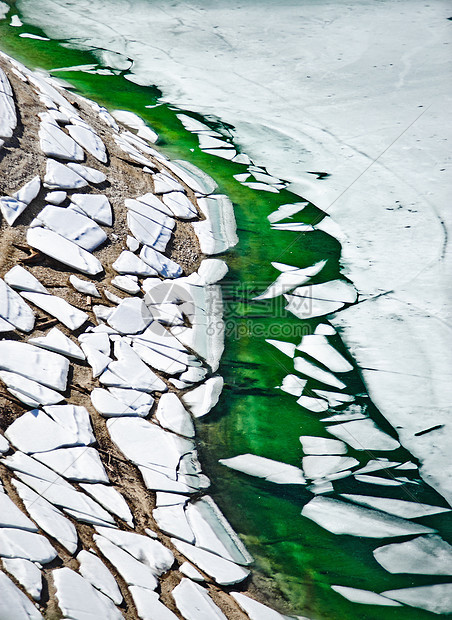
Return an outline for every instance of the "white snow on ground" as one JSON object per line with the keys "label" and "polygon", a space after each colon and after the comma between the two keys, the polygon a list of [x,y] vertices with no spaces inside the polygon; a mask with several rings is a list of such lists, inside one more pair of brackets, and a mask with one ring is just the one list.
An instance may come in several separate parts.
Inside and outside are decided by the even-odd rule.
{"label": "white snow on ground", "polygon": [[[167,101],[190,110],[215,114],[235,127],[234,141],[273,176],[292,181],[292,189],[328,212],[339,228],[344,270],[364,297],[392,290],[394,303],[365,302],[341,315],[342,336],[361,367],[384,368],[384,372],[365,371],[365,381],[378,407],[394,426],[400,425],[401,442],[423,462],[422,474],[446,497],[452,497],[444,466],[449,431],[447,427],[418,438],[418,413],[427,410],[435,424],[444,424],[450,387],[447,375],[451,338],[447,300],[447,276],[452,257],[447,244],[449,145],[447,116],[452,96],[449,76],[450,7],[442,0],[427,4],[420,0],[323,2],[266,1],[265,6],[231,1],[215,8],[206,0],[184,3],[111,1],[91,3],[70,5],[63,0],[19,1],[19,8],[28,22],[41,26],[46,34],[112,50],[134,59],[131,81],[160,86]],[[309,171],[327,171],[331,176],[319,180]],[[383,340],[375,338],[375,328],[385,336]]]}

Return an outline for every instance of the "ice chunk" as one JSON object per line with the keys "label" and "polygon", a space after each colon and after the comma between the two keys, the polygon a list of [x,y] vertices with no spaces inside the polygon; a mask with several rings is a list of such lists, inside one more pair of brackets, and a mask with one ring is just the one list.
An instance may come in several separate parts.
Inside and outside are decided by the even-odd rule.
{"label": "ice chunk", "polygon": [[256,300],[262,300],[276,297],[285,293],[306,282],[321,271],[325,265],[327,261],[321,261],[309,267],[301,269],[295,268],[287,271],[283,271],[273,283],[261,294],[254,298]]}
{"label": "ice chunk", "polygon": [[302,393],[306,385],[307,381],[306,379],[302,379],[295,375],[290,374],[283,378],[282,386],[279,386],[281,390],[295,396],[301,396]]}
{"label": "ice chunk", "polygon": [[49,291],[28,271],[20,265],[16,265],[6,273],[4,277],[5,282],[11,287],[18,290],[45,293]]}
{"label": "ice chunk", "polygon": [[49,158],[46,165],[46,174],[44,180],[44,184],[46,188],[59,190],[62,189],[78,189],[86,186],[88,183],[82,176],[72,169],[67,166]]}
{"label": "ice chunk", "polygon": [[112,265],[112,266],[119,274],[132,274],[140,276],[150,276],[157,275],[157,271],[142,260],[130,251],[124,250]]}
{"label": "ice chunk", "polygon": [[295,354],[296,345],[292,343],[277,340],[267,339],[266,338],[266,342],[270,344],[288,356],[293,358]]}
{"label": "ice chunk", "polygon": [[154,249],[145,245],[144,245],[140,252],[140,258],[156,272],[165,278],[176,278],[182,275],[182,268],[178,264]]}
{"label": "ice chunk", "polygon": [[287,620],[287,616],[283,616],[274,610],[242,593],[238,592],[231,592],[231,596],[236,600],[239,605],[246,613],[251,620]]}
{"label": "ice chunk", "polygon": [[338,379],[331,373],[322,369],[313,363],[301,357],[296,357],[294,360],[294,366],[297,371],[315,380],[332,386],[338,389],[342,389],[347,386],[342,381]]}
{"label": "ice chunk", "polygon": [[384,497],[377,497],[365,495],[342,494],[342,497],[359,504],[382,511],[387,512],[396,516],[409,519],[423,517],[451,511],[449,508],[409,501]]}
{"label": "ice chunk", "polygon": [[46,122],[41,122],[39,133],[40,143],[41,149],[46,156],[54,158],[72,161],[83,161],[85,157],[84,152],[77,143],[54,123]]}
{"label": "ice chunk", "polygon": [[314,455],[340,455],[348,453],[346,444],[341,441],[322,437],[308,436],[300,436],[299,439],[302,445],[303,451],[305,454]]}
{"label": "ice chunk", "polygon": [[224,382],[223,377],[210,377],[207,381],[198,387],[190,391],[183,394],[182,399],[183,403],[189,408],[194,417],[198,418],[204,416],[211,411],[213,407],[217,404],[223,388]]}
{"label": "ice chunk", "polygon": [[0,378],[6,385],[8,390],[23,402],[31,406],[42,405],[49,405],[58,403],[64,400],[63,395],[32,380],[18,374],[6,371],[0,371]]}
{"label": "ice chunk", "polygon": [[298,202],[300,203],[288,204],[283,204],[276,210],[267,216],[268,221],[271,223],[279,222],[280,220],[288,218],[298,213],[303,210],[308,203],[306,202]]}
{"label": "ice chunk", "polygon": [[125,298],[117,307],[108,318],[108,324],[122,334],[135,334],[144,331],[153,320],[152,315],[148,307],[142,299],[134,298]]}
{"label": "ice chunk", "polygon": [[45,537],[39,534],[20,529],[6,528],[0,528],[0,556],[12,558],[21,558],[44,564],[50,562],[57,557],[57,553]]}
{"label": "ice chunk", "polygon": [[36,532],[39,530],[34,523],[17,507],[9,496],[5,493],[0,493],[0,528],[13,528],[26,530],[32,532]]}
{"label": "ice chunk", "polygon": [[306,319],[329,314],[341,308],[346,304],[355,303],[357,295],[353,286],[342,280],[336,280],[323,283],[296,288],[291,295],[284,295],[289,303],[285,308],[301,319]]}
{"label": "ice chunk", "polygon": [[82,549],[76,557],[80,564],[80,574],[98,590],[110,598],[116,604],[120,604],[123,598],[115,579],[102,561],[94,554]]}
{"label": "ice chunk", "polygon": [[297,346],[297,349],[318,361],[328,368],[332,372],[338,372],[340,373],[352,371],[353,367],[328,341],[325,336],[316,334],[303,336],[301,344]]}
{"label": "ice chunk", "polygon": [[89,318],[86,313],[73,306],[63,299],[54,295],[24,291],[20,294],[26,299],[52,316],[56,318],[70,330],[76,330],[82,326]]}
{"label": "ice chunk", "polygon": [[5,569],[21,584],[34,600],[39,601],[41,597],[42,585],[42,577],[40,569],[32,562],[28,560],[19,558],[3,558],[2,562]]}
{"label": "ice chunk", "polygon": [[102,482],[109,483],[108,477],[100,459],[98,452],[94,448],[88,447],[71,447],[67,448],[55,449],[49,452],[42,452],[38,454],[34,454],[34,458],[43,463],[67,479],[85,482]]}
{"label": "ice chunk", "polygon": [[99,298],[102,297],[94,283],[89,281],[83,280],[73,274],[69,276],[69,280],[72,285],[77,291],[82,293],[88,295]]}
{"label": "ice chunk", "polygon": [[178,608],[185,620],[227,620],[227,618],[220,609],[212,600],[209,596],[207,590],[203,588],[189,579],[184,578],[172,591],[172,595]]}
{"label": "ice chunk", "polygon": [[392,450],[396,449],[400,446],[399,442],[379,429],[375,423],[369,418],[351,421],[327,427],[328,432],[344,441],[357,450]]}
{"label": "ice chunk", "polygon": [[452,575],[452,546],[436,535],[428,535],[401,543],[396,543],[377,548],[373,552],[376,561],[386,570],[391,573],[400,573],[430,575]]}
{"label": "ice chunk", "polygon": [[156,412],[156,418],[163,427],[174,432],[187,437],[194,437],[195,431],[190,415],[183,406],[176,394],[171,393],[161,395]]}
{"label": "ice chunk", "polygon": [[300,469],[291,465],[251,454],[243,454],[227,459],[219,459],[220,463],[230,468],[256,477],[263,478],[268,481],[280,484],[305,484],[305,479]]}
{"label": "ice chunk", "polygon": [[452,583],[445,583],[441,584],[437,584],[403,589],[389,590],[381,594],[409,606],[422,609],[434,613],[447,615],[452,612]]}
{"label": "ice chunk", "polygon": [[199,199],[198,204],[205,218],[204,220],[193,223],[193,227],[198,238],[202,252],[208,255],[221,253],[234,246],[238,243],[238,238],[236,234],[236,225],[232,203],[225,195],[217,195],[206,198]]}
{"label": "ice chunk", "polygon": [[169,506],[161,506],[153,510],[152,514],[156,522],[159,529],[169,535],[190,543],[195,543],[195,536],[187,520],[183,505],[179,504]]}
{"label": "ice chunk", "polygon": [[55,353],[43,350],[30,344],[14,341],[4,340],[0,342],[0,368],[10,372],[14,372],[42,384],[59,391],[64,391],[66,388],[69,363],[67,359]]}
{"label": "ice chunk", "polygon": [[[0,572],[0,589],[2,593],[2,597],[0,597],[0,616],[6,618],[13,620],[43,620],[43,617],[33,604],[21,590],[2,572]],[[14,616],[11,616],[12,610],[14,610]],[[0,136],[2,126],[0,122]]]}
{"label": "ice chunk", "polygon": [[5,281],[0,278],[0,317],[16,328],[25,332],[29,332],[33,329],[35,320],[33,311],[29,307],[17,293],[5,283]]}
{"label": "ice chunk", "polygon": [[336,592],[348,600],[355,603],[362,604],[385,606],[401,606],[399,603],[377,593],[370,591],[343,586],[332,585],[331,588]]}
{"label": "ice chunk", "polygon": [[88,182],[94,184],[100,184],[106,181],[106,175],[102,172],[93,168],[85,166],[80,164],[72,163],[68,163],[66,166],[81,177]]}
{"label": "ice chunk", "polygon": [[107,163],[107,156],[105,146],[102,141],[93,129],[89,127],[78,125],[68,125],[67,130],[71,137],[76,142],[99,161],[102,163]]}
{"label": "ice chunk", "polygon": [[107,239],[106,233],[92,220],[88,217],[70,209],[47,205],[39,214],[36,219],[37,222],[86,250],[92,252]]}
{"label": "ice chunk", "polygon": [[71,195],[71,202],[84,212],[89,217],[100,224],[108,226],[111,226],[113,221],[112,209],[108,198],[102,194],[78,194],[76,193]]}
{"label": "ice chunk", "polygon": [[136,607],[137,611],[139,617],[144,619],[173,620],[177,620],[177,616],[159,600],[159,595],[155,592],[146,588],[138,586],[130,586],[129,589]]}

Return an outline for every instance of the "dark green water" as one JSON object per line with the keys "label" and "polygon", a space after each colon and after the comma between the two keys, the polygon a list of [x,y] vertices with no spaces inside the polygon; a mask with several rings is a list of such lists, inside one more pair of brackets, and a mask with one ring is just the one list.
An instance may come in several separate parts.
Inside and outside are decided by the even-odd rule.
{"label": "dark green water", "polygon": [[[160,135],[159,148],[169,156],[189,160],[215,178],[221,191],[227,193],[234,203],[240,242],[226,257],[230,270],[223,286],[225,299],[226,347],[220,371],[225,379],[225,389],[219,405],[198,427],[201,457],[212,482],[213,495],[256,559],[256,567],[262,575],[270,576],[280,596],[275,605],[281,604],[285,610],[314,618],[345,620],[356,618],[367,620],[433,618],[433,614],[407,608],[391,608],[351,604],[329,588],[331,584],[346,585],[376,591],[438,582],[422,576],[391,576],[373,560],[372,550],[384,543],[380,540],[333,535],[299,514],[312,495],[305,487],[266,483],[220,466],[217,460],[248,452],[299,466],[302,453],[298,437],[302,435],[328,436],[320,417],[301,408],[294,397],[275,389],[286,375],[293,372],[293,361],[266,343],[267,337],[299,343],[303,334],[312,332],[319,320],[301,321],[284,311],[282,302],[251,302],[253,296],[263,291],[279,274],[269,263],[277,261],[304,268],[324,258],[329,260],[317,282],[339,277],[340,246],[335,240],[320,231],[302,234],[271,230],[266,216],[282,204],[301,201],[299,197],[284,191],[278,194],[254,191],[239,184],[232,176],[246,171],[247,167],[201,153],[196,137],[183,129],[172,106],[144,107],[158,103],[160,93],[156,88],[138,86],[124,79],[123,75],[106,76],[77,72],[57,72],[58,76],[68,80],[78,92],[112,109],[121,108],[133,111],[150,123]],[[43,33],[31,27],[10,28],[8,18],[0,23],[0,45],[3,50],[29,66],[50,69],[97,62],[90,53],[66,49],[57,41],[46,42],[19,38],[19,32]],[[358,396],[358,402],[370,404],[357,372],[347,374],[348,392]],[[357,493],[370,491],[350,477],[335,484],[338,492]],[[441,503],[441,499],[422,485],[409,485],[420,501]],[[402,487],[372,487],[371,493],[407,499]],[[444,532],[447,520],[440,515],[421,521]],[[349,451],[364,464],[370,459],[387,453],[356,453]],[[390,454],[391,459],[403,462],[412,457],[401,449]],[[313,205],[302,214],[307,223],[319,216]],[[377,411],[373,411],[373,418],[387,430]]]}

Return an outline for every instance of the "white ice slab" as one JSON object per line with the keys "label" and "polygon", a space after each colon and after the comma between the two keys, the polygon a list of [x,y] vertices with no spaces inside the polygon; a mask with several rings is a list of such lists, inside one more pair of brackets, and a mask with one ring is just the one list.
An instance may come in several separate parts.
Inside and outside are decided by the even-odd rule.
{"label": "white ice slab", "polygon": [[356,399],[353,395],[337,393],[325,390],[313,389],[312,392],[328,401],[328,404],[330,408],[341,406],[348,402],[352,402]]}
{"label": "white ice slab", "polygon": [[129,384],[126,386],[148,392],[157,391],[166,391],[166,384],[145,364],[142,361],[132,348],[125,341],[117,341],[115,344],[115,356],[119,359],[110,364],[109,370],[120,377]]}
{"label": "white ice slab", "polygon": [[28,332],[32,331],[35,319],[33,312],[17,293],[0,278],[0,317],[21,331]]}
{"label": "white ice slab", "polygon": [[154,518],[159,529],[169,535],[190,543],[195,543],[195,536],[189,524],[182,503],[170,506],[162,506],[158,507],[152,511],[153,518]]}
{"label": "white ice slab", "polygon": [[199,548],[180,540],[172,538],[171,541],[179,552],[181,553],[197,566],[204,572],[211,576],[219,585],[230,585],[242,582],[249,574],[248,570],[234,563],[208,551]]}
{"label": "white ice slab", "polygon": [[96,169],[79,164],[75,163],[68,163],[66,166],[86,181],[93,184],[100,184],[106,181],[106,175],[102,172]]}
{"label": "white ice slab", "polygon": [[107,356],[111,355],[111,345],[109,335],[107,332],[101,331],[92,332],[86,333],[81,334],[78,339],[80,343],[88,345],[93,349],[95,349],[100,352]]}
{"label": "white ice slab", "polygon": [[373,538],[381,538],[403,536],[418,534],[425,534],[435,532],[431,528],[375,510],[368,509],[334,499],[322,497],[316,497],[303,507],[301,514],[334,534],[343,534]]}
{"label": "white ice slab", "polygon": [[261,294],[253,298],[256,300],[262,300],[276,297],[290,291],[296,287],[309,281],[309,279],[317,274],[322,270],[326,263],[326,261],[321,261],[306,268],[294,269],[283,271],[273,283]]}
{"label": "white ice slab", "polygon": [[52,574],[56,590],[56,597],[60,608],[66,618],[71,618],[79,620],[91,620],[94,618],[106,618],[113,620],[120,620],[124,617],[111,600],[93,587],[89,581],[71,569],[65,567],[54,570]]}
{"label": "white ice slab", "polygon": [[291,295],[286,295],[286,298],[289,303],[285,308],[301,319],[306,319],[329,314],[341,308],[347,303],[355,303],[357,295],[353,286],[346,282],[341,280],[328,281],[329,282],[296,288]]}
{"label": "white ice slab", "polygon": [[104,508],[124,521],[133,527],[133,518],[130,510],[126,502],[122,496],[114,487],[101,484],[87,484],[81,483],[80,486]]}
{"label": "white ice slab", "polygon": [[174,191],[184,191],[183,186],[170,175],[165,173],[155,173],[152,177],[154,184],[154,192],[157,194],[163,194],[168,193]]}
{"label": "white ice slab", "polygon": [[2,454],[8,451],[10,447],[8,442],[3,435],[0,434],[0,454]]}
{"label": "white ice slab", "polygon": [[51,204],[58,205],[62,204],[66,199],[67,195],[67,193],[63,191],[56,191],[47,193],[45,198],[47,202]]}
{"label": "white ice slab", "polygon": [[12,225],[16,220],[23,212],[26,208],[27,204],[23,202],[11,197],[6,196],[0,198],[0,209],[5,219],[9,225]]}
{"label": "white ice slab", "polygon": [[273,482],[279,484],[305,484],[305,479],[301,470],[294,466],[251,454],[243,454],[227,459],[218,459],[220,463],[232,469]]}
{"label": "white ice slab", "polygon": [[10,528],[21,529],[37,533],[38,529],[36,526],[14,503],[6,493],[0,493],[0,528]]}
{"label": "white ice slab", "polygon": [[[41,570],[32,562],[26,559],[14,558],[3,558],[2,562],[5,569],[21,584],[34,600],[39,601],[41,597],[42,585],[42,579]],[[14,613],[12,609],[10,613]]]}
{"label": "white ice slab", "polygon": [[37,196],[41,188],[41,181],[39,175],[34,177],[17,191],[13,193],[13,197],[19,201],[24,203],[28,206]]}
{"label": "white ice slab", "polygon": [[37,382],[16,373],[5,371],[0,371],[0,378],[6,385],[8,390],[23,402],[32,406],[41,405],[47,405],[56,404],[64,400],[64,396],[58,392],[44,386]]}
{"label": "white ice slab", "polygon": [[326,477],[353,467],[359,464],[359,461],[351,457],[348,457],[332,455],[324,456],[311,455],[303,457],[302,462],[302,466],[306,477],[310,479],[314,479]]}
{"label": "white ice slab", "polygon": [[369,418],[361,420],[356,420],[340,424],[327,427],[328,432],[349,444],[354,448],[358,450],[392,450],[396,449],[400,446],[399,442],[379,429],[375,423]]}
{"label": "white ice slab", "polygon": [[307,376],[308,377],[336,388],[337,389],[342,389],[347,386],[340,380],[331,373],[322,369],[313,363],[301,357],[296,357],[294,360],[294,366],[297,371]]}
{"label": "white ice slab", "polygon": [[383,606],[401,606],[399,603],[377,593],[371,591],[342,586],[332,585],[331,588],[336,592],[348,600],[354,603]]}
{"label": "white ice slab", "polygon": [[305,396],[301,395],[299,399],[298,397],[297,403],[304,408],[309,410],[315,413],[321,413],[328,410],[328,402],[322,399]]}
{"label": "white ice slab", "polygon": [[135,278],[129,275],[121,275],[117,276],[111,280],[111,284],[121,290],[130,294],[134,295],[140,291],[140,287],[135,276]]}
{"label": "white ice slab", "polygon": [[70,136],[84,149],[102,163],[106,163],[107,157],[105,145],[93,129],[79,125],[68,125],[67,129]]}
{"label": "white ice slab", "polygon": [[57,552],[45,537],[39,534],[20,529],[6,527],[0,529],[0,556],[10,558],[21,558],[40,563],[45,564],[57,557]]}
{"label": "white ice slab", "polygon": [[156,272],[165,278],[176,278],[182,275],[182,268],[178,264],[154,249],[145,245],[140,252],[140,258]]}
{"label": "white ice slab", "polygon": [[49,158],[46,165],[46,172],[44,182],[45,187],[58,190],[63,189],[78,189],[84,187],[88,184],[86,180],[75,171],[71,169],[67,166]]}
{"label": "white ice slab", "polygon": [[77,291],[87,295],[99,298],[102,297],[94,283],[80,278],[73,274],[69,276],[69,280],[72,285]]}
{"label": "white ice slab", "polygon": [[67,448],[55,449],[49,452],[42,452],[33,456],[35,458],[67,479],[84,482],[103,483],[109,483],[108,477],[100,459],[98,452],[94,448],[88,447],[69,447]]}
{"label": "white ice slab", "polygon": [[27,241],[30,246],[76,270],[89,275],[97,275],[103,271],[102,265],[98,259],[76,244],[51,230],[46,229],[39,227],[30,227],[27,232]]}
{"label": "white ice slab", "polygon": [[213,193],[217,187],[216,182],[204,172],[189,162],[181,160],[170,161],[164,163],[167,168],[168,168],[188,186],[194,191],[206,195]]}
{"label": "white ice slab", "polygon": [[157,593],[145,588],[137,586],[130,586],[129,589],[136,607],[139,618],[146,620],[177,620],[177,616],[171,611],[159,600],[159,596]]}
{"label": "white ice slab", "polygon": [[437,584],[410,588],[390,590],[382,592],[382,595],[386,596],[409,606],[426,610],[439,615],[449,615],[452,611],[452,583],[444,583],[442,584]]}
{"label": "white ice slab", "polygon": [[12,480],[15,487],[28,512],[41,529],[55,539],[62,545],[72,554],[76,551],[78,544],[78,536],[75,526],[54,506],[41,496],[36,493],[26,485],[17,480]]}
{"label": "white ice slab", "polygon": [[79,360],[84,360],[85,356],[82,350],[71,340],[57,328],[53,327],[46,336],[40,337],[30,338],[28,343]]}
{"label": "white ice slab", "polygon": [[269,339],[264,340],[282,352],[286,355],[293,358],[295,354],[296,345],[292,343],[277,340]]}
{"label": "white ice slab", "polygon": [[125,298],[118,306],[108,318],[108,324],[122,334],[136,334],[145,330],[152,321],[152,314],[142,299],[134,298]]}
{"label": "white ice slab", "polygon": [[0,342],[0,368],[11,372],[15,372],[49,387],[63,392],[66,388],[69,363],[67,359],[55,353],[43,350],[30,344],[14,341],[4,340]]}
{"label": "white ice slab", "polygon": [[286,204],[282,205],[276,210],[267,216],[268,221],[271,223],[279,222],[280,220],[288,218],[298,213],[303,210],[308,203],[306,202],[301,202],[297,203],[291,204]]}
{"label": "white ice slab", "polygon": [[54,295],[30,292],[25,291],[20,294],[26,299],[52,316],[56,318],[70,330],[76,330],[82,326],[89,318],[86,313],[73,306],[63,299]]}
{"label": "white ice slab", "polygon": [[280,387],[281,390],[292,395],[300,397],[306,385],[307,381],[306,379],[302,379],[296,375],[290,374],[285,376]]}
{"label": "white ice slab", "polygon": [[130,230],[134,237],[141,243],[149,246],[161,252],[164,252],[171,237],[171,230],[168,228],[159,224],[140,214],[129,210],[127,214],[127,223]]}
{"label": "white ice slab", "polygon": [[377,548],[373,552],[375,559],[384,569],[393,574],[404,573],[411,574],[434,575],[452,575],[452,546],[436,535],[427,535],[408,541],[401,543],[396,543]]}
{"label": "white ice slab", "polygon": [[155,416],[156,418],[163,427],[171,431],[187,437],[195,437],[195,431],[193,423],[189,413],[184,407],[178,397],[174,392],[161,395]]}
{"label": "white ice slab", "polygon": [[221,393],[223,389],[224,381],[222,377],[210,377],[206,382],[190,391],[183,394],[182,399],[183,403],[187,406],[195,418],[202,417],[209,413],[218,402]]}
{"label": "white ice slab", "polygon": [[41,122],[39,132],[40,145],[43,152],[47,157],[80,162],[84,160],[85,155],[82,149],[76,142],[55,124],[47,122]]}
{"label": "white ice slab", "polygon": [[76,557],[80,564],[79,572],[94,587],[112,600],[116,604],[120,604],[123,598],[115,579],[105,565],[95,554],[82,549]]}
{"label": "white ice slab", "polygon": [[132,274],[140,276],[152,276],[157,274],[157,271],[144,262],[137,256],[130,251],[124,250],[112,265],[113,269],[122,274]]}
{"label": "white ice slab", "polygon": [[183,575],[196,582],[204,582],[205,580],[201,573],[197,570],[194,566],[187,562],[183,562],[179,568],[179,570]]}
{"label": "white ice slab", "polygon": [[147,416],[154,402],[154,398],[147,393],[129,388],[129,389],[110,387],[109,392],[117,399],[121,401],[126,405],[137,412],[138,415]]}
{"label": "white ice slab", "polygon": [[198,215],[198,212],[196,208],[186,195],[186,194],[181,191],[172,191],[169,193],[165,193],[162,199],[164,204],[169,208],[175,217],[186,220],[192,219]]}
{"label": "white ice slab", "polygon": [[133,409],[120,400],[114,397],[109,391],[99,388],[95,388],[91,393],[91,400],[94,407],[99,413],[105,417],[131,416],[140,415],[140,413],[135,409]]}
{"label": "white ice slab", "polygon": [[396,479],[392,477],[389,478],[379,477],[371,475],[358,475],[358,474],[354,476],[357,481],[367,484],[373,484],[385,486],[401,486],[404,482]]}
{"label": "white ice slab", "polygon": [[178,608],[185,620],[227,620],[227,618],[220,609],[210,598],[206,589],[188,579],[184,578],[172,591],[172,595]]}
{"label": "white ice slab", "polygon": [[377,497],[364,495],[342,494],[345,498],[359,504],[382,511],[387,512],[396,516],[409,519],[423,517],[450,511],[450,508],[420,503],[411,501],[381,497]]}
{"label": "white ice slab", "polygon": [[92,220],[88,217],[70,209],[47,205],[39,214],[36,219],[38,223],[55,232],[89,252],[93,251],[107,239],[106,233]]}
{"label": "white ice slab", "polygon": [[284,616],[267,606],[259,602],[240,592],[231,592],[231,595],[246,613],[250,620],[287,620],[287,616]]}
{"label": "white ice slab", "polygon": [[[0,91],[0,137],[4,139],[12,137],[14,131],[17,125],[17,117],[15,105],[13,97],[4,91]],[[2,70],[2,82],[5,83],[6,77]]]}
{"label": "white ice slab", "polygon": [[341,441],[322,437],[310,436],[300,436],[299,438],[304,453],[308,455],[342,455],[347,453],[347,445]]}
{"label": "white ice slab", "polygon": [[81,347],[85,355],[88,363],[92,369],[93,378],[97,377],[103,373],[112,360],[111,358],[92,346],[86,343],[82,343]]}
{"label": "white ice slab", "polygon": [[84,212],[90,218],[102,225],[111,226],[113,222],[112,208],[108,199],[104,194],[76,194],[71,194],[71,202]]}
{"label": "white ice slab", "polygon": [[0,601],[0,615],[9,620],[43,620],[42,616],[38,610],[28,598],[13,582],[9,577],[0,571],[0,587],[2,594]]}
{"label": "white ice slab", "polygon": [[298,350],[308,355],[321,363],[325,366],[332,372],[338,372],[340,373],[352,371],[353,367],[328,341],[325,336],[317,334],[303,336],[301,344],[297,346]]}
{"label": "white ice slab", "polygon": [[202,252],[208,255],[217,254],[224,252],[238,243],[238,238],[236,232],[236,223],[232,204],[228,197],[223,195],[210,196],[212,197],[198,199],[198,204],[205,218],[204,220],[193,223],[193,227],[198,238]]}
{"label": "white ice slab", "polygon": [[19,265],[16,265],[6,273],[3,280],[12,288],[22,291],[28,291],[44,293],[48,292],[46,288],[40,283],[38,279],[31,274],[28,270]]}

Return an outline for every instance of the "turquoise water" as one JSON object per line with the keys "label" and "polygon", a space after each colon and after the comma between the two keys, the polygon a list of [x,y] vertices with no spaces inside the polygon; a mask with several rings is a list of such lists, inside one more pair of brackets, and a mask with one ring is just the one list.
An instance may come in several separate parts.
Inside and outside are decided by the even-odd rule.
{"label": "turquoise water", "polygon": [[[239,184],[232,175],[247,171],[245,166],[207,155],[199,149],[197,137],[184,130],[176,116],[177,110],[168,105],[146,108],[159,103],[160,92],[156,88],[138,86],[126,80],[123,73],[108,76],[67,70],[56,74],[71,83],[78,92],[112,109],[119,108],[131,110],[143,117],[160,135],[159,148],[168,155],[189,160],[214,177],[221,191],[229,195],[234,204],[240,242],[226,257],[230,270],[223,284],[225,302],[226,346],[220,370],[225,379],[225,387],[220,403],[206,419],[198,423],[201,458],[212,482],[212,494],[255,557],[257,572],[272,580],[275,603],[287,611],[323,619],[406,619],[435,617],[428,613],[407,608],[388,608],[351,604],[329,588],[331,584],[346,585],[376,591],[439,582],[424,576],[389,575],[373,559],[372,550],[384,543],[380,540],[332,535],[299,514],[312,494],[302,486],[274,485],[230,470],[218,464],[218,459],[248,452],[299,466],[302,452],[298,437],[302,435],[328,436],[320,417],[301,408],[294,397],[274,388],[293,370],[292,360],[264,342],[267,337],[298,343],[303,334],[311,333],[320,320],[301,321],[285,311],[282,302],[252,302],[253,298],[279,275],[269,262],[278,261],[304,268],[327,258],[327,266],[314,281],[319,282],[339,277],[340,244],[322,231],[302,233],[271,230],[266,216],[282,204],[300,201],[299,197],[284,191],[278,194],[254,191]],[[0,44],[3,50],[30,66],[50,69],[97,62],[90,53],[63,48],[59,41],[39,41],[19,38],[19,32],[43,33],[28,25],[20,29],[8,27],[9,19],[0,23]],[[405,487],[367,487],[349,478],[336,483],[336,492],[379,494],[407,500]],[[370,402],[357,371],[347,375],[347,391],[357,396],[357,402],[368,406],[373,417],[385,431],[392,432]],[[441,504],[441,500],[433,491],[421,484],[409,486],[417,500]],[[448,535],[446,517],[440,515],[420,521],[439,529],[444,538]],[[303,212],[303,222],[316,221],[321,215],[313,204]],[[350,452],[363,463],[387,453]],[[390,458],[402,462],[412,457],[401,449],[390,454]],[[336,344],[347,356],[337,335]]]}

